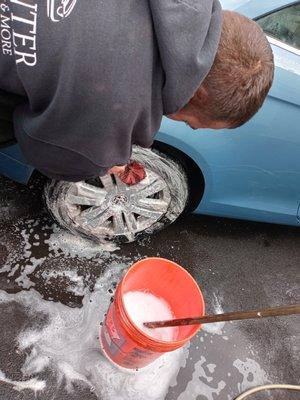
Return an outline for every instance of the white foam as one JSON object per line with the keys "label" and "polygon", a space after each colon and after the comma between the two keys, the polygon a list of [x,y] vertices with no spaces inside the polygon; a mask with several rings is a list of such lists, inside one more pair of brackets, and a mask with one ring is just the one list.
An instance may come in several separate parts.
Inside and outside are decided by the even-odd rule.
{"label": "white foam", "polygon": [[17,264],[13,267],[11,268],[10,269],[8,265],[8,271],[6,271],[6,272],[10,271],[8,275],[8,277],[10,277],[14,276],[14,275],[19,268],[19,264]]}
{"label": "white foam", "polygon": [[[205,324],[202,326],[202,330],[208,333],[215,335],[223,335],[223,330],[225,323],[226,322],[219,322],[217,323]],[[221,314],[224,312],[222,306],[221,301],[214,292],[213,294],[212,301],[213,308],[214,310],[214,314]]]}
{"label": "white foam", "polygon": [[27,355],[26,360],[21,370],[26,377],[26,375],[30,376],[41,372],[48,366],[50,361],[49,357],[45,356],[38,357],[38,354],[36,349],[34,348],[31,352],[31,353]]}
{"label": "white foam", "polygon": [[270,382],[266,373],[262,368],[256,361],[247,357],[245,361],[238,359],[233,362],[233,366],[238,370],[243,377],[243,381],[240,383],[238,383],[238,388],[240,392],[242,392],[252,387],[270,383]]}
{"label": "white foam", "polygon": [[76,236],[61,228],[54,224],[53,229],[53,233],[51,234],[49,239],[45,241],[49,246],[49,250],[54,252],[55,255],[59,255],[62,253],[66,256],[84,258],[89,259],[96,258],[101,256],[106,252],[110,253],[115,251],[119,249],[115,243],[110,242],[96,243],[83,238],[78,235]]}
{"label": "white foam", "polygon": [[[108,291],[111,287],[111,283],[120,279],[125,267],[116,263],[96,282],[94,293],[86,292],[83,299],[83,304],[81,308],[70,308],[62,304],[46,301],[33,289],[15,294],[9,294],[0,290],[0,302],[8,302],[15,301],[26,307],[29,317],[34,319],[36,312],[46,314],[48,322],[43,328],[27,329],[20,334],[17,341],[20,351],[26,351],[28,355],[22,369],[24,376],[40,373],[49,367],[56,371],[58,379],[57,386],[64,382],[68,390],[72,390],[75,383],[84,385],[94,390],[95,394],[103,400],[162,400],[166,395],[170,384],[174,384],[178,372],[186,357],[185,350],[181,349],[165,355],[154,363],[151,368],[129,373],[120,370],[111,364],[101,353],[99,342],[99,324],[108,308],[111,295]],[[39,381],[34,377],[35,381],[31,379],[29,387],[36,390]]]}
{"label": "white foam", "polygon": [[1,274],[3,273],[10,272],[11,270],[11,268],[9,264],[7,263],[6,263],[0,268],[0,272]]}
{"label": "white foam", "polygon": [[[10,226],[8,233],[0,237],[0,244],[6,249],[5,253],[7,254],[3,264],[0,268],[0,273],[6,273],[9,278],[15,277],[15,283],[23,289],[29,289],[36,285],[30,278],[39,268],[42,269],[44,262],[52,258],[64,256],[69,259],[84,259],[92,260],[101,264],[109,258],[121,258],[112,253],[117,249],[115,244],[109,243],[98,244],[75,236],[68,232],[60,228],[56,225],[52,226],[47,225],[46,221],[42,219],[34,220],[20,220]],[[82,296],[84,292],[88,276],[86,275],[84,280],[82,276],[76,276],[76,272],[69,270],[66,278],[71,282],[66,290],[78,296]],[[39,257],[33,256],[32,249],[38,237],[40,239],[39,243],[43,245],[42,252],[39,252]],[[48,239],[43,242],[41,235],[36,232],[45,231],[49,232],[53,231]],[[50,276],[48,279],[45,274],[46,283],[50,282]],[[44,233],[45,237],[49,237],[48,233]]]}
{"label": "white foam", "polygon": [[192,379],[188,384],[184,392],[180,394],[177,400],[188,400],[197,399],[198,395],[204,397],[208,400],[213,400],[217,398],[222,398],[219,396],[226,385],[225,381],[221,380],[215,385],[210,386],[210,385],[204,382],[201,378],[205,378],[206,382],[212,381],[212,377],[208,376],[204,367],[206,360],[204,356],[201,356],[201,359],[195,364],[195,368]]}
{"label": "white foam", "polygon": [[202,330],[211,334],[216,335],[223,335],[223,328],[225,324],[224,322],[217,322],[219,323],[214,323],[206,324],[202,326]]}
{"label": "white foam", "polygon": [[28,289],[36,285],[35,284],[35,283],[30,280],[29,275],[33,274],[37,267],[41,265],[45,260],[45,258],[37,259],[35,257],[31,257],[29,263],[22,269],[21,273],[17,279],[15,281],[18,285],[25,289]]}
{"label": "white foam", "polygon": [[6,376],[1,370],[0,373],[0,382],[3,382],[12,385],[15,390],[20,391],[27,389],[34,391],[36,393],[45,389],[46,385],[45,381],[42,381],[35,378],[25,381],[14,381],[6,377]]}
{"label": "white foam", "polygon": [[210,373],[213,374],[215,370],[216,366],[216,364],[208,364],[207,367]]}
{"label": "white foam", "polygon": [[144,322],[159,321],[169,320],[174,319],[174,315],[168,303],[163,298],[159,298],[148,292],[133,291],[125,294],[123,299],[124,301],[125,307],[132,320],[138,328],[148,335],[156,339],[168,342],[175,340],[178,334],[178,328],[168,328],[150,329],[144,326]]}
{"label": "white foam", "polygon": [[24,245],[23,254],[24,258],[30,258],[31,254],[32,254],[31,249],[32,246],[31,245],[29,241],[29,238],[30,236],[25,228],[21,231],[21,235],[23,238]]}
{"label": "white foam", "polygon": [[[13,277],[20,268],[21,274],[15,282],[20,286],[27,289],[34,285],[27,276],[32,274],[35,270],[45,259],[39,259],[39,260],[32,256],[30,237],[30,229],[31,223],[29,219],[15,224],[10,227],[11,231],[9,231],[7,235],[1,237],[1,244],[6,248],[7,258],[3,266],[0,270],[0,273],[9,272],[8,276]],[[26,229],[22,227],[26,225]]]}
{"label": "white foam", "polygon": [[44,284],[48,285],[52,285],[54,281],[61,278],[66,279],[69,283],[66,288],[66,291],[72,293],[77,296],[82,296],[86,293],[87,287],[84,281],[89,281],[90,275],[89,273],[84,276],[76,274],[78,273],[74,270],[52,270],[48,271],[42,271],[41,276],[44,280]]}

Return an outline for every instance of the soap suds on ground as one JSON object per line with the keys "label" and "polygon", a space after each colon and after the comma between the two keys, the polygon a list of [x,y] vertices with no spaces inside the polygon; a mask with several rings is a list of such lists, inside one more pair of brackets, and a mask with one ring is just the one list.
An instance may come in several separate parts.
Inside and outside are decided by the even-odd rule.
{"label": "soap suds on ground", "polygon": [[67,269],[67,270],[50,270],[43,271],[40,275],[43,279],[45,285],[51,285],[56,284],[62,280],[67,281],[66,291],[72,293],[76,296],[82,296],[86,293],[87,287],[89,287],[90,278],[90,274],[88,273],[84,276],[79,274],[74,270]]}
{"label": "soap suds on ground", "polygon": [[14,389],[18,391],[22,391],[27,389],[31,390],[35,392],[35,394],[39,391],[40,391],[44,390],[46,386],[45,381],[39,380],[35,378],[25,381],[14,381],[6,377],[4,373],[0,370],[0,382],[3,382],[13,386]]}
{"label": "soap suds on ground", "polygon": [[[106,260],[115,258],[123,259],[115,253],[118,248],[114,243],[109,242],[100,244],[75,236],[56,225],[49,225],[49,218],[40,218],[35,220],[31,219],[24,220],[20,220],[10,226],[8,234],[0,236],[0,245],[4,250],[7,255],[0,267],[0,274],[7,274],[9,279],[14,279],[14,282],[23,289],[29,289],[36,285],[30,276],[39,274],[50,259],[62,257],[66,260],[79,259],[92,261],[97,263],[97,265],[102,265]],[[78,296],[83,295],[85,284],[80,277],[75,278],[70,269],[66,278],[73,282],[74,286],[69,288],[69,291]],[[49,278],[44,271],[41,276],[49,282],[51,277],[51,272],[48,273]],[[38,244],[39,251],[33,251]],[[56,271],[57,275],[51,278],[57,278],[60,272]]]}
{"label": "soap suds on ground", "polygon": [[105,252],[113,252],[119,249],[119,248],[115,243],[111,242],[96,243],[86,239],[76,236],[61,228],[54,224],[53,231],[50,237],[46,242],[49,246],[49,250],[54,252],[55,256],[56,255],[64,254],[64,256],[76,257],[90,259],[100,258]]}
{"label": "soap suds on ground", "polygon": [[[225,325],[225,322],[220,322],[218,323],[205,324],[201,327],[203,331],[214,335],[223,335],[223,329]],[[220,314],[224,313],[221,301],[215,293],[213,293],[213,295],[211,299],[210,300],[212,304],[214,314]],[[224,338],[226,337],[225,335]]]}
{"label": "soap suds on ground", "polygon": [[[96,281],[92,293],[88,287],[83,291],[82,308],[71,308],[63,304],[47,301],[33,288],[29,291],[22,291],[16,294],[10,294],[0,290],[0,303],[16,302],[25,308],[28,318],[34,320],[36,313],[41,313],[47,317],[45,325],[23,330],[16,339],[19,351],[27,354],[26,359],[21,369],[23,380],[17,382],[10,380],[3,370],[0,380],[10,384],[17,390],[29,389],[36,391],[47,389],[47,383],[39,376],[47,370],[56,377],[56,389],[72,392],[79,384],[90,390],[101,400],[162,400],[168,397],[168,391],[177,385],[178,373],[185,368],[190,357],[189,346],[167,354],[145,369],[138,371],[126,371],[118,369],[107,360],[100,351],[99,334],[100,324],[108,308],[116,286],[130,264],[113,261],[107,264],[106,272]],[[230,383],[230,376],[236,374],[241,377],[234,393],[240,392],[249,387],[268,382],[267,375],[257,362],[251,359],[241,360],[233,358],[231,370],[226,371],[209,355],[200,355],[200,360],[195,362],[193,372],[177,400],[197,400],[199,395],[208,400],[215,400]],[[195,340],[198,344],[198,351],[205,351],[207,342],[215,335],[200,331]],[[70,285],[79,284],[78,290],[82,288],[82,280],[74,271],[66,270],[65,275],[70,277]],[[223,345],[227,344],[221,335],[215,336]],[[231,334],[229,344],[231,348],[236,339]],[[54,278],[60,277],[61,272],[48,275]],[[203,335],[206,335],[203,343]]]}
{"label": "soap suds on ground", "polygon": [[[97,282],[93,293],[87,292],[84,297],[81,308],[70,308],[62,304],[46,301],[33,289],[15,294],[9,294],[0,290],[0,303],[15,301],[26,307],[29,315],[34,316],[37,311],[47,315],[49,322],[41,329],[31,329],[23,331],[17,339],[19,350],[27,352],[28,356],[22,368],[23,376],[34,379],[38,382],[38,376],[32,376],[38,374],[50,367],[56,374],[58,382],[65,382],[65,389],[72,391],[75,383],[80,383],[92,389],[99,398],[106,400],[161,400],[166,396],[169,386],[174,380],[186,358],[185,350],[183,349],[164,355],[148,368],[135,372],[124,372],[113,366],[101,353],[99,342],[99,328],[110,303],[111,293],[114,289],[111,283],[119,280],[126,266],[114,264]],[[16,388],[23,384],[22,382],[14,383]]]}
{"label": "soap suds on ground", "polygon": [[[10,385],[16,390],[31,390],[36,392],[48,389],[43,373],[50,368],[57,380],[57,388],[72,391],[78,383],[88,388],[103,400],[164,400],[169,389],[176,386],[179,373],[191,359],[187,348],[165,355],[147,369],[128,373],[117,369],[106,360],[101,353],[98,339],[100,323],[110,303],[116,284],[128,266],[136,260],[120,256],[111,245],[100,246],[83,239],[79,239],[54,225],[49,225],[49,220],[41,218],[36,220],[19,221],[10,227],[8,234],[0,236],[0,244],[5,250],[6,257],[0,267],[0,273],[6,274],[8,278],[15,281],[24,291],[17,294],[9,294],[0,290],[0,303],[15,301],[26,308],[29,318],[33,318],[38,311],[46,315],[47,324],[42,328],[24,330],[17,339],[20,351],[27,354],[25,362],[20,369],[23,375],[22,381],[16,381],[8,378],[6,370],[0,371],[0,380]],[[256,361],[250,359],[240,360],[235,352],[232,361],[232,368],[221,376],[222,363],[211,357],[199,355],[194,365],[194,369],[178,399],[183,400],[197,400],[199,395],[208,400],[221,396],[230,387],[231,375],[240,374],[238,392],[252,386],[268,382],[268,377]],[[199,351],[205,352],[217,343],[236,349],[234,331],[222,322],[218,324],[205,325],[195,340],[198,344]],[[38,292],[34,277],[42,281],[45,286],[60,288],[63,280],[63,291],[83,298],[81,308],[71,308],[62,304],[44,300]],[[84,265],[86,260],[92,260],[108,271],[97,280],[90,269],[81,270],[78,265]],[[210,301],[214,313],[222,313],[224,302],[222,296],[214,294]],[[39,252],[33,251],[37,244],[39,244]],[[57,266],[53,269],[54,260]]]}
{"label": "soap suds on ground", "polygon": [[[226,387],[226,383],[222,380],[217,383],[217,386],[208,384],[214,379],[208,375],[207,375],[206,371],[203,366],[206,362],[206,358],[202,355],[200,359],[197,363],[196,361],[194,372],[191,380],[188,384],[186,389],[178,398],[178,400],[187,400],[196,399],[196,396],[201,395],[208,400],[214,400],[218,398],[223,389]],[[206,378],[207,383],[205,383],[203,378]]]}
{"label": "soap suds on ground", "polygon": [[240,392],[247,390],[248,388],[271,383],[266,373],[256,361],[247,357],[245,361],[238,359],[234,361],[233,365],[239,372],[243,377],[242,382],[238,384],[238,388]]}

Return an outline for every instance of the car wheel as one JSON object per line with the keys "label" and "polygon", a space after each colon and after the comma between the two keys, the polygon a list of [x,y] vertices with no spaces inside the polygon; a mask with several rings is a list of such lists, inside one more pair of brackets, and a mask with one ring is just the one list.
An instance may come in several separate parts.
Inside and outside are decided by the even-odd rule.
{"label": "car wheel", "polygon": [[133,186],[126,186],[116,175],[108,175],[74,183],[62,181],[57,182],[53,181],[46,187],[45,192],[46,202],[49,210],[59,224],[74,233],[97,241],[110,240],[125,242],[131,242],[137,239],[140,235],[153,233],[165,227],[175,221],[183,212],[187,204],[188,196],[187,176],[182,167],[166,155],[138,147],[134,147],[132,159],[143,164],[146,170],[146,178],[141,182]]}

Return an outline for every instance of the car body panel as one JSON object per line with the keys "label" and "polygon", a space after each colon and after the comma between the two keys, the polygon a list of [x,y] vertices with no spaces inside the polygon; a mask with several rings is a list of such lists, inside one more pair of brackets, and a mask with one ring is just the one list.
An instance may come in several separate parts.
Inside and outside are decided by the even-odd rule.
{"label": "car body panel", "polygon": [[[205,188],[202,200],[195,211],[204,214],[294,225],[298,225],[300,221],[300,80],[300,56],[279,46],[272,44],[276,63],[275,81],[267,100],[263,107],[251,121],[237,130],[212,131],[208,130],[194,131],[183,123],[164,118],[156,139],[180,150],[194,160],[201,170],[205,181]],[[0,150],[0,172],[20,182],[26,183],[33,170],[26,162],[17,146]],[[237,7],[237,11],[254,18],[291,3],[283,0],[223,0],[224,6]],[[13,157],[17,161],[13,168]]]}
{"label": "car body panel", "polygon": [[6,148],[0,149],[0,170],[1,174],[14,180],[20,183],[27,184],[34,170],[34,168],[28,163],[23,155],[19,146],[17,145],[13,145]]}
{"label": "car body panel", "polygon": [[[297,212],[300,196],[300,169],[299,165],[300,145],[293,137],[283,141],[280,136],[276,135],[280,129],[266,136],[268,120],[270,122],[276,117],[277,106],[280,110],[284,107],[279,104],[272,105],[275,100],[271,100],[266,110],[268,119],[264,115],[265,111],[255,117],[257,121],[253,121],[252,125],[256,131],[255,136],[247,125],[239,129],[239,133],[232,131],[204,131],[194,132],[184,125],[165,119],[162,125],[158,139],[182,151],[195,161],[202,171],[205,181],[205,188],[203,197],[196,211],[201,214],[216,215],[237,218],[298,225]],[[286,128],[279,117],[278,127]],[[286,106],[286,114],[289,118],[289,106]],[[255,163],[252,159],[255,154]],[[289,160],[288,166],[285,160]]]}

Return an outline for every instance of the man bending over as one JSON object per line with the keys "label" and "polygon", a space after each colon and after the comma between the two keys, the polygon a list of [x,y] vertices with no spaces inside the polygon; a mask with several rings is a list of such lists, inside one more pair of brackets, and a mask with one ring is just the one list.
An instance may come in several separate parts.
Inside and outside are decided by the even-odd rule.
{"label": "man bending over", "polygon": [[[91,0],[49,1],[27,0],[7,0],[1,12],[7,26],[6,39],[0,52],[0,86],[1,92],[0,135],[10,125],[28,161],[47,176],[58,180],[79,181],[110,172],[117,173],[126,181],[125,166],[129,163],[133,144],[149,148],[160,126],[163,115],[178,121],[184,121],[194,129],[204,128],[221,129],[238,127],[248,121],[261,107],[272,84],[274,69],[272,50],[263,32],[256,23],[236,13],[222,10],[218,0],[113,0],[107,1]],[[143,173],[135,175],[137,180],[143,178]]]}

